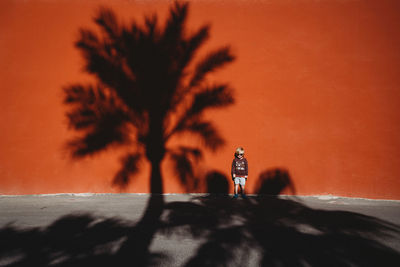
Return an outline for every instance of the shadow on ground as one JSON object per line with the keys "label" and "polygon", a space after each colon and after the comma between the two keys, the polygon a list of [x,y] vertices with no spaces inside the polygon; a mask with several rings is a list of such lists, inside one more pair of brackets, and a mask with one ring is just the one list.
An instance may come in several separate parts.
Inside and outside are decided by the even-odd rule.
{"label": "shadow on ground", "polygon": [[[345,211],[329,211],[310,208],[296,201],[266,196],[235,200],[226,197],[210,195],[206,197],[198,197],[186,202],[171,202],[166,204],[162,218],[158,225],[158,235],[197,239],[203,242],[189,257],[184,266],[247,266],[251,265],[262,266],[400,266],[400,257],[398,253],[379,240],[399,234],[399,227],[376,218]],[[0,266],[136,266],[140,265],[157,266],[173,262],[174,254],[149,254],[146,259],[140,259],[140,255],[135,254],[135,247],[140,246],[141,239],[135,239],[135,232],[139,230],[134,223],[117,218],[102,218],[87,214],[71,214],[61,218],[44,228],[20,229],[10,225],[0,229]],[[147,231],[142,225],[139,231]]]}
{"label": "shadow on ground", "polygon": [[11,224],[0,229],[0,266],[101,266],[173,266],[175,254],[166,247],[163,253],[142,253],[149,250],[142,237],[155,235],[184,240],[197,240],[199,246],[191,252],[182,266],[350,266],[400,266],[400,254],[386,244],[385,240],[396,240],[400,234],[400,227],[376,218],[348,211],[330,211],[310,208],[298,201],[275,197],[286,189],[295,194],[295,188],[288,171],[284,169],[275,168],[263,171],[256,182],[257,197],[250,197],[246,199],[231,199],[228,194],[229,186],[228,178],[224,174],[217,171],[211,171],[204,177],[209,194],[182,202],[176,201],[166,203],[156,209],[163,212],[157,221],[134,222],[121,219],[95,216],[91,214],[70,214],[62,217],[45,227],[22,229]]}
{"label": "shadow on ground", "polygon": [[392,236],[398,234],[399,227],[374,218],[355,213],[342,211],[329,211],[312,209],[296,201],[264,196],[237,201],[226,198],[202,198],[187,202],[176,202],[167,204],[168,215],[165,225],[165,233],[173,233],[175,228],[182,233],[183,229],[195,238],[206,237],[205,241],[188,261],[186,266],[246,266],[252,261],[251,257],[258,254],[259,262],[252,262],[257,266],[400,266],[400,257],[398,253],[378,241],[379,238]]}

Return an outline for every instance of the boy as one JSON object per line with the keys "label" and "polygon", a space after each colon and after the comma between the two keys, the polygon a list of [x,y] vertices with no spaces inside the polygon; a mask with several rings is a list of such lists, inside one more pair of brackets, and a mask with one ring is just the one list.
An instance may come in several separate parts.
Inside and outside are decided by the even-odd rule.
{"label": "boy", "polygon": [[235,186],[234,190],[234,194],[233,198],[235,199],[238,198],[238,188],[240,184],[241,190],[242,198],[247,198],[245,194],[245,185],[248,175],[248,163],[246,158],[244,158],[244,150],[242,147],[238,147],[235,152],[235,158],[233,159],[231,171],[233,181]]}

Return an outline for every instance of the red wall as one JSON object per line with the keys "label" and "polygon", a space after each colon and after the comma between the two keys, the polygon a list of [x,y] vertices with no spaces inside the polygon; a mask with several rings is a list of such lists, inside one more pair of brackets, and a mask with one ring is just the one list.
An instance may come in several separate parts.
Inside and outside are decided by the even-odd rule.
{"label": "red wall", "polygon": [[[236,105],[209,114],[228,142],[226,147],[216,153],[209,152],[201,166],[210,170],[215,169],[228,176],[234,148],[240,145],[245,147],[250,166],[249,191],[254,190],[257,178],[264,170],[278,167],[288,169],[298,195],[327,194],[375,198],[400,199],[400,115],[398,108],[400,101],[400,1],[345,1],[337,0],[315,1],[311,0],[293,1],[194,1],[190,7],[189,30],[208,22],[212,24],[211,39],[203,51],[226,44],[231,45],[238,60],[211,78],[229,82],[236,90]],[[78,162],[69,160],[62,144],[74,134],[67,130],[61,87],[69,84],[89,79],[82,71],[82,59],[73,44],[77,37],[79,26],[94,26],[91,20],[98,6],[98,1],[15,1],[0,1],[0,126],[0,194],[26,194],[76,192],[120,192],[109,183],[118,167],[118,152],[109,151],[97,157]],[[169,2],[122,1],[102,1],[112,7],[126,21],[130,18],[142,19],[143,15],[155,11],[164,19]],[[132,183],[127,192],[149,192],[146,169]],[[166,192],[185,192],[170,174],[169,166],[165,164]],[[243,121],[243,127],[237,127],[237,121]]]}

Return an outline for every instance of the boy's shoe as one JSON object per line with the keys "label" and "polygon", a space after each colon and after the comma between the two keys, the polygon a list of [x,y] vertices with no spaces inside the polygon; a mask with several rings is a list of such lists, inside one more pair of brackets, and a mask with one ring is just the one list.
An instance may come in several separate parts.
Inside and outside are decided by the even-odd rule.
{"label": "boy's shoe", "polygon": [[238,194],[234,194],[233,199],[237,199],[238,198]]}
{"label": "boy's shoe", "polygon": [[246,194],[242,194],[242,198],[244,199],[248,199],[247,198]]}

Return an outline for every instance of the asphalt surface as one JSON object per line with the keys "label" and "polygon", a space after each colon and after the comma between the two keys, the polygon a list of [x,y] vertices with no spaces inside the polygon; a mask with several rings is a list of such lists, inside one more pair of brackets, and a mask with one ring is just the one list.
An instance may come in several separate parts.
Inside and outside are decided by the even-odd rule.
{"label": "asphalt surface", "polygon": [[[359,199],[327,196],[311,197],[280,196],[279,198],[251,196],[247,199],[232,200],[230,196],[218,196],[178,194],[165,196],[166,206],[161,217],[161,223],[149,248],[152,256],[147,261],[146,266],[400,266],[400,201]],[[127,238],[125,233],[139,222],[145,210],[149,194],[61,194],[51,195],[0,196],[0,266],[88,266],[94,263],[102,262],[107,265],[103,259],[114,260]]]}

